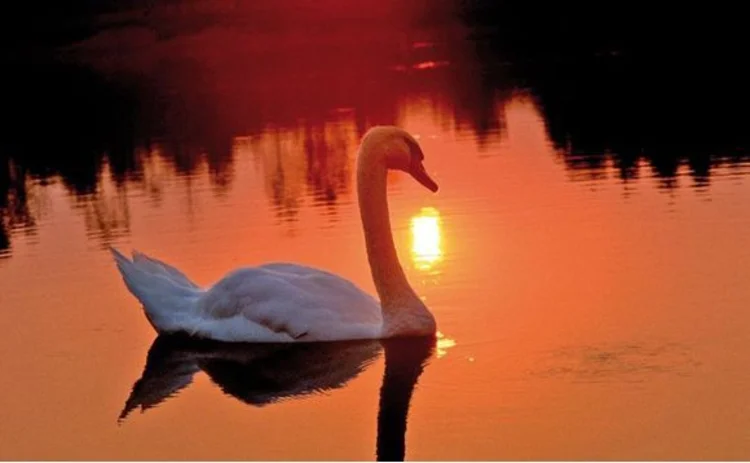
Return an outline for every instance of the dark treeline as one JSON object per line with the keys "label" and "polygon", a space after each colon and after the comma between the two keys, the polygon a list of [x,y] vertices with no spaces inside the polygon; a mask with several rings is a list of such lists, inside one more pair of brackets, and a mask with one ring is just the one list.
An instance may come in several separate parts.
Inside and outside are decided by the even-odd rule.
{"label": "dark treeline", "polygon": [[[521,88],[534,96],[545,119],[549,135],[570,170],[596,174],[612,163],[625,182],[643,175],[660,177],[665,187],[672,188],[680,166],[687,165],[695,185],[708,187],[714,167],[748,162],[748,74],[743,65],[747,41],[741,38],[743,17],[734,6],[657,8],[644,2],[570,3],[480,1],[428,2],[260,1],[86,1],[74,2],[13,2],[2,20],[0,54],[4,61],[2,95],[6,116],[0,128],[0,254],[11,246],[13,229],[33,230],[36,218],[29,205],[29,182],[58,177],[72,195],[85,198],[97,195],[102,168],[106,163],[117,186],[142,180],[142,165],[153,143],[178,174],[190,174],[202,162],[207,163],[218,192],[232,184],[233,137],[260,133],[268,127],[304,128],[308,188],[328,203],[334,203],[349,177],[343,172],[329,172],[346,164],[327,160],[340,158],[342,144],[319,136],[326,122],[342,107],[353,115],[359,135],[371,124],[395,122],[400,102],[407,95],[422,94],[454,111],[456,123],[471,130],[481,145],[492,134],[503,134],[504,121],[495,109]],[[422,73],[419,65],[445,62],[451,65]],[[643,161],[651,172],[638,172]]]}
{"label": "dark treeline", "polygon": [[750,76],[743,58],[748,52],[748,42],[743,36],[745,20],[738,7],[731,4],[682,4],[674,6],[642,2],[557,3],[535,2],[475,2],[467,2],[464,18],[472,27],[479,58],[491,75],[500,58],[511,70],[516,85],[529,89],[536,97],[545,118],[550,137],[563,154],[567,167],[596,173],[610,159],[617,168],[621,178],[626,181],[639,175],[636,165],[643,159],[650,166],[652,175],[662,178],[664,187],[672,187],[679,165],[687,164],[696,184],[703,187],[709,183],[712,168],[720,164],[736,165],[749,160],[750,136],[745,128],[750,120],[747,114],[750,90],[746,83]]}

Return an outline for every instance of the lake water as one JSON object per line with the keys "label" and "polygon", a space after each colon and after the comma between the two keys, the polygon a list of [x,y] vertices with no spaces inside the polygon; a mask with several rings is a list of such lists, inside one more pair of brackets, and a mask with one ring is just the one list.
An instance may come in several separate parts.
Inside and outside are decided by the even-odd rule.
{"label": "lake water", "polygon": [[[677,58],[660,66],[610,44],[549,55],[536,51],[527,58],[481,27],[449,18],[436,26],[381,19],[351,23],[337,18],[316,28],[293,18],[277,27],[253,28],[251,14],[226,13],[231,2],[193,2],[195,8],[109,13],[97,19],[98,34],[55,49],[54,59],[8,69],[5,100],[13,121],[4,124],[0,155],[0,344],[0,459],[71,459],[445,459],[746,459],[750,457],[750,284],[750,148],[742,77],[709,64]],[[435,345],[409,341],[242,347],[157,338],[136,300],[127,292],[106,248],[137,249],[177,266],[199,284],[208,285],[236,266],[288,260],[331,270],[375,295],[365,255],[354,184],[355,155],[360,136],[374,124],[398,124],[417,136],[440,191],[434,195],[403,175],[388,176],[393,234],[407,277],[438,319],[440,335]]]}

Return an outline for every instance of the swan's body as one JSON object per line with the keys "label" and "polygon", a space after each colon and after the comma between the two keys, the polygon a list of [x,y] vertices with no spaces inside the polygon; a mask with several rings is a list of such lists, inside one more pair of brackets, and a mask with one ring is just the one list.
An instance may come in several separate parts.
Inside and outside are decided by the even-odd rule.
{"label": "swan's body", "polygon": [[[203,290],[176,275],[177,270],[137,252],[132,262],[119,253],[115,254],[128,286],[144,305],[149,320],[159,332],[183,332],[222,341],[254,342],[327,341],[331,340],[376,339],[381,337],[382,317],[380,304],[372,297],[341,277],[318,269],[287,263],[275,263],[239,269],[231,272],[207,290]],[[145,281],[130,281],[128,276],[135,273]]]}
{"label": "swan's body", "polygon": [[358,196],[369,261],[380,302],[345,279],[326,271],[290,263],[275,263],[235,270],[208,289],[199,288],[178,270],[164,263],[134,251],[132,260],[113,249],[114,256],[127,287],[142,303],[149,320],[159,333],[182,332],[221,341],[250,342],[303,342],[386,338],[390,337],[434,334],[436,328],[434,318],[410,286],[398,261],[391,233],[386,196],[386,174],[388,168],[405,170],[434,192],[438,187],[427,175],[422,165],[422,154],[416,141],[407,133],[395,127],[380,127],[370,130],[363,139],[358,156],[357,178]]}

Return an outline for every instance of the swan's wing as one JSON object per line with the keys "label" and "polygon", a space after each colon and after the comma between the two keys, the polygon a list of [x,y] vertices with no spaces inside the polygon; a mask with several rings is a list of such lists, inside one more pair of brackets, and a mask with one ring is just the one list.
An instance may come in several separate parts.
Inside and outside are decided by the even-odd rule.
{"label": "swan's wing", "polygon": [[264,266],[240,269],[231,273],[217,283],[202,296],[199,305],[202,315],[211,320],[241,317],[254,324],[276,333],[282,333],[296,340],[306,335],[309,339],[342,339],[346,337],[356,337],[356,333],[345,335],[341,330],[365,330],[369,327],[379,326],[382,320],[379,305],[376,300],[350,282],[334,274],[309,267],[292,264],[269,264]]}
{"label": "swan's wing", "polygon": [[183,286],[193,289],[198,289],[198,286],[179,270],[157,259],[148,256],[136,250],[133,250],[133,261],[149,271],[151,273],[157,275],[165,275],[171,280]]}

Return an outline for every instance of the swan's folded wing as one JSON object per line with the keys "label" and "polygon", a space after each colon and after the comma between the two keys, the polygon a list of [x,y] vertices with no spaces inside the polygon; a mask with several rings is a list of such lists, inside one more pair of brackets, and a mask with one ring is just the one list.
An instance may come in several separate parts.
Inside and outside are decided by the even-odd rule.
{"label": "swan's folded wing", "polygon": [[193,289],[198,289],[198,286],[194,283],[185,275],[180,271],[174,267],[159,260],[148,256],[136,250],[133,250],[133,261],[153,274],[160,275],[165,275],[172,281],[186,287]]}
{"label": "swan's folded wing", "polygon": [[296,340],[308,333],[310,326],[310,312],[311,298],[283,277],[259,268],[249,268],[235,271],[217,283],[202,296],[199,305],[202,315],[210,320],[235,319],[234,325],[239,316],[251,323],[275,333],[285,334]]}
{"label": "swan's folded wing", "polygon": [[296,340],[307,335],[321,339],[337,333],[341,326],[354,327],[358,325],[379,326],[381,320],[379,306],[374,299],[346,280],[326,272],[300,266],[292,271],[281,271],[280,267],[263,266],[237,270],[218,282],[202,296],[199,305],[203,317],[213,320],[234,318],[233,326],[240,316],[252,324],[275,333],[282,333]]}

